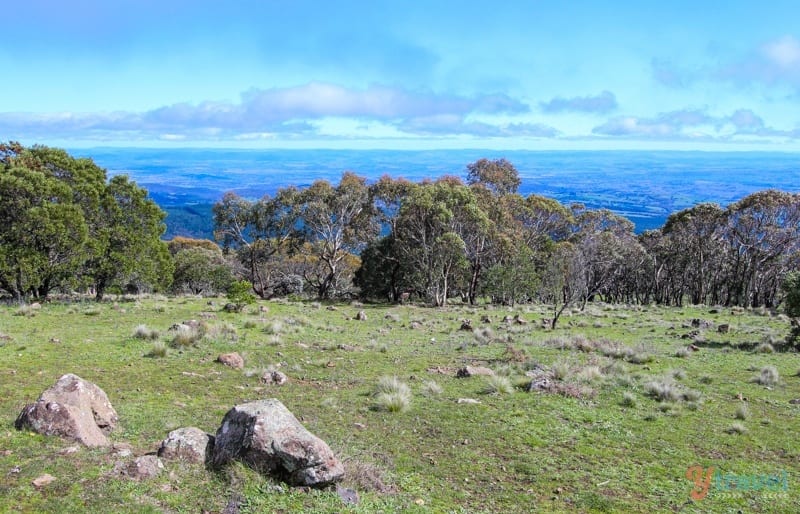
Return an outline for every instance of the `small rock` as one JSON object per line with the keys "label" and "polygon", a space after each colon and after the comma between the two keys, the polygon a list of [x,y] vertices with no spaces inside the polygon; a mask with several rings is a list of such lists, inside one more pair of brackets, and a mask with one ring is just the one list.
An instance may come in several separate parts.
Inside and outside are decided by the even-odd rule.
{"label": "small rock", "polygon": [[182,460],[197,463],[204,463],[211,446],[213,446],[214,437],[200,429],[195,427],[187,427],[174,430],[168,434],[167,438],[161,442],[158,452],[159,457],[170,460]]}
{"label": "small rock", "polygon": [[793,399],[789,401],[790,404],[795,405],[800,405],[800,398],[796,399]]}
{"label": "small rock", "polygon": [[366,425],[362,423],[356,422],[352,425],[356,428],[360,430],[364,430],[366,427]]}
{"label": "small rock", "polygon": [[456,374],[456,377],[461,378],[465,378],[477,376],[492,376],[495,374],[494,371],[489,368],[481,366],[466,366],[459,369]]}
{"label": "small rock", "polygon": [[71,454],[76,453],[81,449],[77,446],[70,446],[68,447],[63,449],[59,451],[59,455],[67,455]]}
{"label": "small rock", "polygon": [[521,318],[519,314],[518,314],[514,316],[514,323],[521,325],[524,325],[528,323],[527,320],[522,319],[524,318]]}
{"label": "small rock", "polygon": [[217,361],[227,366],[231,367],[235,369],[242,369],[244,366],[244,361],[241,355],[236,352],[229,353],[218,355]]}
{"label": "small rock", "polygon": [[338,308],[332,305],[330,305],[326,307],[326,310],[331,311],[338,311]]}
{"label": "small rock", "polygon": [[463,319],[461,323],[460,330],[465,331],[471,331],[473,330],[472,323],[471,319]]}
{"label": "small rock", "polygon": [[272,370],[274,371],[269,371],[263,374],[261,378],[261,382],[267,385],[272,385],[281,386],[288,382],[288,378],[282,371]]}
{"label": "small rock", "polygon": [[416,499],[415,499],[414,503],[419,506],[423,506],[425,505],[425,501],[423,499],[419,498],[418,498]]}
{"label": "small rock", "polygon": [[717,327],[717,331],[722,334],[726,334],[729,333],[730,329],[730,325],[728,324],[721,324]]}
{"label": "small rock", "polygon": [[422,327],[421,323],[420,323],[416,321],[412,321],[409,325],[409,328],[412,329],[416,330],[421,328]]}
{"label": "small rock", "polygon": [[119,471],[121,475],[138,481],[156,477],[164,468],[163,464],[157,456],[153,455],[145,455],[136,458],[131,462],[126,465],[121,465]]}
{"label": "small rock", "polygon": [[40,303],[36,302],[33,303],[28,307],[32,310],[41,310],[42,306]]}
{"label": "small rock", "polygon": [[459,398],[457,401],[458,404],[478,404],[482,403],[479,400],[470,398]]}
{"label": "small rock", "polygon": [[359,497],[357,492],[353,489],[349,488],[345,488],[337,485],[336,491],[343,503],[350,505],[357,505],[359,502]]}
{"label": "small rock", "polygon": [[491,318],[487,315],[483,315],[481,318],[481,322],[485,324],[490,324],[491,322]]}
{"label": "small rock", "polygon": [[337,347],[337,349],[345,351],[355,351],[356,349],[356,347],[351,345],[343,344],[339,344]]}
{"label": "small rock", "polygon": [[49,474],[43,474],[32,481],[32,484],[37,490],[47,486],[57,479]]}
{"label": "small rock", "polygon": [[235,313],[240,311],[240,309],[236,304],[232,303],[226,303],[223,308],[224,311],[227,312],[231,313]]}
{"label": "small rock", "polygon": [[356,315],[354,319],[355,319],[358,321],[365,321],[367,320],[367,316],[365,312],[366,311],[360,310]]}

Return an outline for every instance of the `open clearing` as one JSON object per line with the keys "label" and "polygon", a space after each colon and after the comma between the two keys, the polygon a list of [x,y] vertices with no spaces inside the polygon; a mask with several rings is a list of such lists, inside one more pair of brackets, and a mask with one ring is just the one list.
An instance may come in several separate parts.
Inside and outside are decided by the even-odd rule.
{"label": "open clearing", "polygon": [[[373,306],[300,302],[260,302],[241,313],[222,313],[223,299],[140,297],[101,303],[53,303],[36,310],[0,307],[0,512],[220,512],[232,504],[242,512],[737,512],[800,512],[800,445],[797,427],[800,355],[769,350],[789,332],[788,319],[761,311],[705,307],[673,308],[595,305],[568,314],[555,331],[542,330],[540,308]],[[346,506],[334,491],[297,491],[238,465],[217,472],[171,460],[155,479],[135,483],[114,473],[114,464],[125,459],[117,449],[77,449],[74,442],[17,431],[13,424],[21,409],[65,373],[74,373],[104,388],[121,419],[110,439],[121,447],[129,443],[135,456],[155,451],[170,430],[193,425],[214,434],[224,414],[237,403],[270,397],[279,398],[310,431],[327,441],[348,469],[345,485],[359,491],[359,505]],[[691,501],[687,469],[694,465],[720,470],[728,482],[711,484],[705,499]],[[392,408],[373,394],[381,377],[396,377],[411,389],[410,400]],[[174,349],[171,325],[193,319],[204,322],[205,336],[195,344]],[[483,365],[508,378],[455,378],[457,368]],[[787,489],[748,487],[744,480],[767,475],[784,477]],[[283,370],[290,382],[280,387],[261,384],[260,376],[270,368]],[[233,351],[245,357],[243,371],[214,362],[219,354]],[[31,482],[46,472],[56,480],[38,489]],[[139,325],[159,333],[150,338],[133,336]],[[462,319],[471,319],[474,331],[461,330]],[[528,323],[502,322],[515,314]],[[533,379],[542,391],[524,390]],[[354,319],[361,309],[366,315],[364,322]]]}

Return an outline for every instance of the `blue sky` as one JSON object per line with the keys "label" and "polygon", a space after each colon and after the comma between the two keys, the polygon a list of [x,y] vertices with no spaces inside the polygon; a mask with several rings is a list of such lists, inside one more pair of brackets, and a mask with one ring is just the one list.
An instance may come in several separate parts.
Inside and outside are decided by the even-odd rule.
{"label": "blue sky", "polygon": [[0,98],[0,139],[65,146],[200,146],[271,148],[409,148],[770,150],[800,151],[800,1],[521,1],[357,1],[265,0],[259,1],[153,0],[29,0],[22,2],[0,0],[4,15],[0,41],[0,69],[4,70]]}

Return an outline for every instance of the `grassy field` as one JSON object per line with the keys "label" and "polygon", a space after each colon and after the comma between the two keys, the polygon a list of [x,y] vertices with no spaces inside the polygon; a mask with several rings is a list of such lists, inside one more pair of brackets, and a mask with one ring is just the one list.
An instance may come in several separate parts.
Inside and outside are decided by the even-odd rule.
{"label": "grassy field", "polygon": [[[768,313],[705,307],[677,309],[591,305],[583,312],[571,312],[554,332],[540,329],[541,311],[535,307],[497,308],[331,305],[294,302],[262,302],[241,313],[223,313],[220,300],[147,297],[118,299],[117,303],[50,303],[35,311],[0,306],[0,512],[221,512],[231,503],[243,512],[800,512],[800,446],[797,418],[800,406],[789,402],[800,397],[800,354],[770,352],[769,343],[781,340],[789,330],[788,319]],[[194,425],[214,434],[225,412],[238,403],[268,397],[278,397],[310,430],[328,442],[347,467],[346,485],[359,491],[359,505],[345,506],[335,492],[293,490],[238,465],[216,472],[179,462],[165,462],[166,470],[153,479],[136,483],[113,472],[125,443],[138,455],[155,451],[171,429]],[[75,448],[76,443],[14,430],[17,413],[63,374],[72,372],[103,387],[121,418],[110,449]],[[694,465],[720,470],[723,481],[712,481],[705,499],[691,500],[687,469]],[[170,325],[192,319],[203,320],[205,336],[195,343],[175,348]],[[388,399],[374,395],[382,377],[395,377],[411,390]],[[465,365],[488,365],[500,378],[455,378],[455,369]],[[245,358],[245,370],[235,370],[214,362],[218,354],[237,350]],[[262,385],[260,375],[271,367],[282,370],[291,380],[282,387]],[[747,480],[765,475],[779,476],[787,486],[766,490]],[[526,371],[549,384],[547,391],[526,392]],[[45,472],[57,479],[39,490],[31,482]],[[502,317],[517,314],[528,324],[504,323]],[[475,331],[459,330],[464,317],[472,320]],[[153,339],[138,338],[146,329],[158,332]],[[697,351],[687,350],[692,330]],[[363,308],[367,321],[351,319]],[[731,325],[728,334],[717,330],[720,324]]]}

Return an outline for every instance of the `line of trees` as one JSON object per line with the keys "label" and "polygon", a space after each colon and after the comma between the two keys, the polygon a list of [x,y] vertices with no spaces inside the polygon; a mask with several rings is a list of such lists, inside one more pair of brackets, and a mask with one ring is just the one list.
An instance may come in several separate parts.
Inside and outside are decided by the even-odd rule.
{"label": "line of trees", "polygon": [[0,145],[0,289],[20,300],[24,298],[45,298],[54,290],[68,291],[93,288],[98,300],[110,289],[140,291],[167,287],[172,279],[173,264],[166,246],[160,239],[165,230],[163,211],[147,196],[147,192],[121,174],[107,179],[105,171],[88,159],[75,159],[62,150],[39,146],[28,148],[12,142]]}
{"label": "line of trees", "polygon": [[725,208],[707,202],[671,215],[662,228],[636,236],[632,222],[605,209],[591,210],[580,204],[565,205],[540,195],[519,196],[519,173],[509,161],[482,159],[467,166],[466,182],[452,175],[418,183],[386,176],[372,184],[347,171],[337,186],[321,180],[304,190],[286,188],[252,203],[229,192],[214,208],[216,234],[225,251],[237,257],[238,273],[254,284],[255,292],[263,297],[284,293],[287,279],[312,289],[319,298],[358,294],[365,298],[396,302],[412,296],[441,307],[455,296],[472,304],[484,297],[502,303],[537,301],[552,305],[554,324],[565,307],[599,299],[609,302],[679,304],[685,302],[773,308],[781,299],[781,282],[786,272],[798,268],[800,241],[800,196],[775,190],[757,192]]}
{"label": "line of trees", "polygon": [[89,159],[75,159],[62,150],[9,143],[0,146],[0,290],[17,298],[45,297],[52,291],[94,288],[98,300],[108,291],[170,290],[198,295],[224,292],[232,283],[247,280],[258,296],[312,295],[322,299],[350,297],[396,302],[411,298],[442,307],[455,297],[471,304],[485,298],[497,303],[540,302],[551,305],[553,325],[569,306],[595,301],[680,305],[684,302],[755,307],[775,307],[784,297],[781,287],[787,273],[800,268],[800,195],[774,190],[759,191],[727,207],[706,203],[672,214],[661,229],[637,235],[630,221],[605,209],[593,210],[533,194],[526,197],[519,194],[520,177],[512,162],[483,159],[467,165],[466,180],[451,175],[417,183],[385,176],[370,185],[365,178],[346,171],[336,185],[320,179],[304,190],[289,186],[255,201],[228,192],[212,207],[216,242],[181,238],[161,242],[165,215],[143,190],[123,175],[110,178]]}

